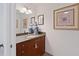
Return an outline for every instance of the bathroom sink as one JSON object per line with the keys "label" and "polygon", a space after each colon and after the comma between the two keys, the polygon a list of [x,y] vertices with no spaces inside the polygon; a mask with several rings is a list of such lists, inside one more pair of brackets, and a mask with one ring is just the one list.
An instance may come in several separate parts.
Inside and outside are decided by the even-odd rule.
{"label": "bathroom sink", "polygon": [[29,35],[25,38],[29,39],[30,38],[34,38],[38,36],[36,35]]}

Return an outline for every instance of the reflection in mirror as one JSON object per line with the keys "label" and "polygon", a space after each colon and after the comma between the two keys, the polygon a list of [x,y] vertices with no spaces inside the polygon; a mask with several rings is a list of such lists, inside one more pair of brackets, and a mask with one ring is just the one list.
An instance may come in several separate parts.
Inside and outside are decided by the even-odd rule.
{"label": "reflection in mirror", "polygon": [[27,30],[27,27],[28,23],[27,25],[28,21],[28,15],[24,13],[22,13],[18,10],[16,10],[16,33],[24,33],[25,30]]}

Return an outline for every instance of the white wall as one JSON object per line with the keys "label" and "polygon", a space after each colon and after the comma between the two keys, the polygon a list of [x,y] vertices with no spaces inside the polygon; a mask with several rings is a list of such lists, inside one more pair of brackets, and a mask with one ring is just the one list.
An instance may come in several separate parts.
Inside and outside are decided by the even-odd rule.
{"label": "white wall", "polygon": [[41,31],[45,31],[46,33],[46,49],[45,50],[49,53],[56,56],[70,56],[75,55],[73,56],[78,55],[79,57],[79,31],[73,30],[54,30],[53,27],[53,10],[56,9],[67,6],[68,5],[72,5],[70,4],[59,4],[55,3],[57,4],[36,4],[37,7],[35,8],[38,9],[32,12],[36,12],[35,16],[37,17],[37,15],[42,14],[44,14],[44,23],[46,24],[38,26],[43,30]]}
{"label": "white wall", "polygon": [[73,56],[71,55],[75,56],[78,55],[79,57],[79,31],[73,30],[54,30],[53,27],[53,10],[56,9],[70,5],[72,4],[66,4],[62,3],[64,4],[60,3],[62,4],[55,3],[47,4],[49,3],[45,4],[40,3],[42,4],[37,3],[39,4],[25,4],[29,6],[33,9],[32,12],[33,10],[33,14],[28,16],[32,17],[30,16],[35,16],[37,20],[37,15],[42,14],[44,14],[44,25],[39,25],[39,27],[40,27],[42,31],[46,32],[46,49],[45,47],[46,52],[47,52],[55,56]]}

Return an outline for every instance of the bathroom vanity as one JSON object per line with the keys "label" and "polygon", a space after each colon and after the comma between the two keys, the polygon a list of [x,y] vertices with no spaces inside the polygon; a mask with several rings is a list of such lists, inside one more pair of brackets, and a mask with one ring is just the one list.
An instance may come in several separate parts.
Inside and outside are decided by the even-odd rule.
{"label": "bathroom vanity", "polygon": [[25,35],[17,36],[16,43],[16,55],[19,56],[39,56],[44,54],[45,52],[45,34],[34,35],[30,34],[31,35]]}

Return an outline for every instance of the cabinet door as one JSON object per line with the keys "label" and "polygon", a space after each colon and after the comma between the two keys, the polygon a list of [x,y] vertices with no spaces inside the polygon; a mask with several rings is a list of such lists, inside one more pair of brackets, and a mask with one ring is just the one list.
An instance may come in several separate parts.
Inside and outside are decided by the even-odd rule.
{"label": "cabinet door", "polygon": [[42,37],[37,38],[36,42],[37,46],[36,55],[40,55],[39,56],[44,54],[45,52],[45,37],[44,36]]}
{"label": "cabinet door", "polygon": [[29,49],[30,50],[29,42],[25,41],[26,42],[22,42],[22,48],[21,52],[22,56],[29,56],[29,51],[30,53]]}
{"label": "cabinet door", "polygon": [[33,39],[29,41],[29,56],[36,56],[36,52],[35,45],[35,39],[34,41]]}
{"label": "cabinet door", "polygon": [[16,44],[16,56],[21,56],[21,44]]}
{"label": "cabinet door", "polygon": [[35,42],[34,40],[28,40],[30,41],[26,41],[22,43],[22,52],[21,50],[22,56],[35,56],[36,54],[34,46]]}

